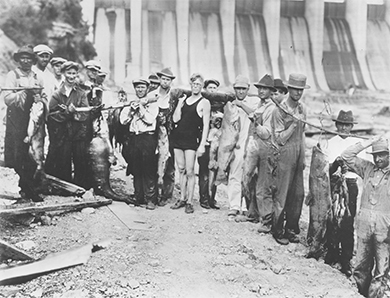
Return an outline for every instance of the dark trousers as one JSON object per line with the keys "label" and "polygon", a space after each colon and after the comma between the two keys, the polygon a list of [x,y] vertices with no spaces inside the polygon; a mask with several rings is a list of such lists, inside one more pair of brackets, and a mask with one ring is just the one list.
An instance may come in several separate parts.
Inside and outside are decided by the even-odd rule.
{"label": "dark trousers", "polygon": [[331,226],[328,232],[328,241],[327,245],[328,249],[327,255],[327,259],[329,263],[337,262],[339,260],[342,262],[348,262],[352,259],[354,246],[354,219],[356,214],[356,210],[358,191],[358,187],[355,179],[346,179],[346,183],[347,185],[349,198],[348,207],[350,211],[350,216],[343,218],[341,222],[340,227]]}
{"label": "dark trousers", "polygon": [[216,186],[212,184],[211,191],[211,195],[209,192],[209,170],[210,150],[210,146],[206,146],[205,148],[205,152],[202,156],[198,157],[199,171],[198,175],[199,189],[200,202],[210,202],[214,201],[216,192]]}
{"label": "dark trousers", "polygon": [[173,146],[172,148],[170,144],[169,148],[170,156],[167,161],[165,173],[163,179],[163,183],[161,195],[161,200],[169,200],[173,197],[173,193],[175,185],[175,166],[174,151]]}
{"label": "dark trousers", "polygon": [[147,202],[157,203],[157,156],[156,154],[157,140],[154,134],[143,133],[138,135],[130,135],[129,140],[129,148],[123,148],[123,150],[130,150],[131,167],[129,172],[133,175],[134,191],[135,197],[138,202],[146,201]]}

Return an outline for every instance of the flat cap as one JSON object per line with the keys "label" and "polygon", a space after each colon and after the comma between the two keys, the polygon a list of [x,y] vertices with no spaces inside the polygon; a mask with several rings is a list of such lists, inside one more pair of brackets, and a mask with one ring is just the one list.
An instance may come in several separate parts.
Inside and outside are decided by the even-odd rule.
{"label": "flat cap", "polygon": [[36,53],[38,55],[45,53],[49,53],[47,54],[51,55],[53,54],[53,50],[49,47],[48,46],[43,44],[40,44],[36,46],[33,49],[34,53]]}

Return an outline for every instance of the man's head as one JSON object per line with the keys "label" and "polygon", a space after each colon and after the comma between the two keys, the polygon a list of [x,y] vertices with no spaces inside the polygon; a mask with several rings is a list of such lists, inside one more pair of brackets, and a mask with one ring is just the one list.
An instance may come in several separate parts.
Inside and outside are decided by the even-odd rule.
{"label": "man's head", "polygon": [[245,77],[242,75],[238,75],[235,80],[235,84],[234,82],[233,87],[234,88],[236,97],[238,100],[242,100],[247,96],[249,89],[250,84],[249,83],[249,79]]}
{"label": "man's head", "polygon": [[138,98],[142,98],[146,96],[149,85],[149,81],[147,79],[143,78],[139,78],[132,81],[134,89],[135,89],[136,95]]}
{"label": "man's head", "polygon": [[281,103],[288,92],[288,90],[286,86],[284,85],[282,80],[278,78],[276,79],[274,79],[274,86],[275,90],[272,95],[274,101]]}
{"label": "man's head", "polygon": [[159,72],[157,72],[157,76],[159,77],[160,81],[160,86],[161,88],[166,90],[170,88],[173,80],[175,79],[175,77],[172,72],[170,68],[165,68]]}
{"label": "man's head", "polygon": [[33,50],[36,55],[37,61],[37,67],[42,70],[46,70],[45,69],[49,62],[52,54],[53,54],[53,50],[49,47],[48,46],[43,44],[39,44],[33,48]]}
{"label": "man's head", "polygon": [[[335,123],[337,130],[337,132],[345,134],[350,134],[351,131],[353,127],[357,122],[354,121],[354,119],[352,111],[348,111],[340,110],[340,111],[337,118],[332,119]],[[346,138],[346,136],[341,136],[342,138]]]}
{"label": "man's head", "polygon": [[106,78],[108,74],[108,70],[107,72],[106,70],[102,68],[97,72],[96,79],[96,84],[99,85],[103,84],[103,83]]}
{"label": "man's head", "polygon": [[101,66],[99,62],[94,60],[90,60],[86,62],[84,66],[85,66],[87,76],[90,81],[95,82],[99,71],[101,68]]}
{"label": "man's head", "polygon": [[304,89],[308,89],[311,87],[310,86],[306,84],[307,77],[305,75],[301,74],[289,74],[289,79],[286,85],[287,85],[289,96],[292,100],[296,102],[300,100],[303,94]]}
{"label": "man's head", "polygon": [[25,45],[20,48],[16,53],[14,53],[13,57],[16,62],[18,62],[19,66],[23,71],[27,71],[31,70],[32,65],[35,63],[36,59],[35,53],[33,51],[33,47],[30,45]]}
{"label": "man's head", "polygon": [[149,75],[148,79],[150,83],[149,90],[149,92],[156,90],[160,85],[160,80],[158,76],[154,73],[153,73]]}
{"label": "man's head", "polygon": [[123,88],[119,90],[118,93],[118,98],[119,102],[126,102],[127,100],[127,94],[126,92]]}
{"label": "man's head", "polygon": [[192,94],[196,95],[200,93],[204,84],[204,79],[202,75],[198,73],[193,73],[190,78],[190,82]]}
{"label": "man's head", "polygon": [[383,169],[389,166],[389,151],[388,140],[383,138],[382,138],[372,145],[372,152],[370,152],[373,156],[374,162],[375,164],[378,168]]}
{"label": "man's head", "polygon": [[209,79],[204,82],[204,89],[208,92],[213,93],[217,91],[220,84],[218,80],[214,79]]}
{"label": "man's head", "polygon": [[264,100],[269,98],[276,89],[274,87],[274,81],[271,75],[266,74],[258,81],[260,82],[253,84],[257,87],[258,91],[258,94],[261,100]]}
{"label": "man's head", "polygon": [[64,76],[66,84],[71,85],[75,84],[77,79],[78,79],[78,75],[79,67],[78,63],[72,61],[68,61],[62,64],[62,72]]}
{"label": "man's head", "polygon": [[60,76],[61,78],[62,73],[61,69],[63,64],[67,61],[67,60],[61,57],[53,57],[50,61],[50,63],[51,65],[55,76],[59,78]]}

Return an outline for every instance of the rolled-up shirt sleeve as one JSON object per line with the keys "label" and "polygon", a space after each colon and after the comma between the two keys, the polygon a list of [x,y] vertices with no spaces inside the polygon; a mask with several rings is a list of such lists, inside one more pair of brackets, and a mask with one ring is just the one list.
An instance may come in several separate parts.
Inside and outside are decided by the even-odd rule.
{"label": "rolled-up shirt sleeve", "polygon": [[124,107],[121,111],[119,117],[120,122],[123,126],[124,125],[128,124],[131,120],[130,113],[131,107]]}
{"label": "rolled-up shirt sleeve", "polygon": [[156,119],[159,111],[159,107],[157,102],[155,103],[151,103],[146,106],[147,107],[142,107],[140,106],[139,114],[142,121],[149,125],[152,125]]}
{"label": "rolled-up shirt sleeve", "polygon": [[361,158],[357,156],[358,154],[366,148],[360,142],[349,147],[344,151],[342,152],[340,156],[345,162],[349,168],[361,177],[364,178],[364,173],[366,173],[368,168],[374,166],[371,162]]}

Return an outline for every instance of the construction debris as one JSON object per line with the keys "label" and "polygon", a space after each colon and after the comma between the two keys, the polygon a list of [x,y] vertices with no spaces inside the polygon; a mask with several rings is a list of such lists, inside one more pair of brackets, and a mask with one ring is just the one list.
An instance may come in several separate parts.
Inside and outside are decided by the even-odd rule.
{"label": "construction debris", "polygon": [[33,260],[34,258],[22,250],[6,242],[7,241],[0,240],[0,262],[5,261],[10,259],[14,260],[27,261]]}

